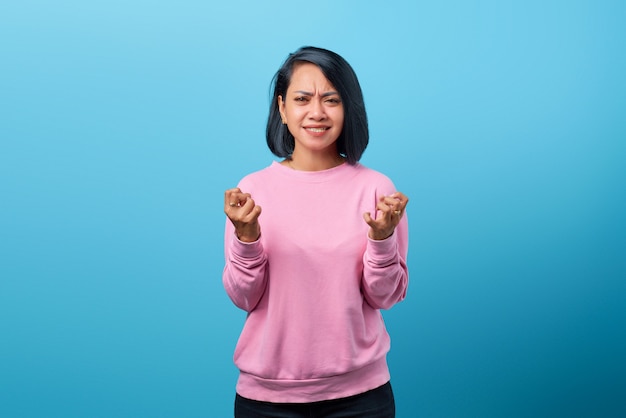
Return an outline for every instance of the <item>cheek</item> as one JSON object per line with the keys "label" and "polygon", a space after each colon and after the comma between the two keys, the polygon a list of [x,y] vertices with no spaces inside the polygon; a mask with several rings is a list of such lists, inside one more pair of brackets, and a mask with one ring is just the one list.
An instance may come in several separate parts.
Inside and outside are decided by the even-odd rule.
{"label": "cheek", "polygon": [[296,107],[292,107],[285,110],[285,114],[288,118],[289,119],[293,121],[299,120],[302,116],[302,110]]}
{"label": "cheek", "polygon": [[334,121],[341,126],[343,126],[344,120],[344,115],[343,111],[339,111],[334,114],[333,117]]}

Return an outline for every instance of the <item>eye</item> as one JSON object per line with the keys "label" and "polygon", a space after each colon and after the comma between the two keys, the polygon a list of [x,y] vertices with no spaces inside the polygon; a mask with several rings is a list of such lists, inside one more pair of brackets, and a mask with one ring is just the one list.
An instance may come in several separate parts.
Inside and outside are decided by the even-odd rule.
{"label": "eye", "polygon": [[298,96],[294,98],[294,101],[298,102],[303,103],[308,101],[308,98],[305,96]]}

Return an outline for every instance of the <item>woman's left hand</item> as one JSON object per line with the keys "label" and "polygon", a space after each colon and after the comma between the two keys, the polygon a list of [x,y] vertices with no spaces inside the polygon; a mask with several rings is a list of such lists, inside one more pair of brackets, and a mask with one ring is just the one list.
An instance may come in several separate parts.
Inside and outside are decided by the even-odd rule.
{"label": "woman's left hand", "polygon": [[381,197],[377,205],[376,219],[372,218],[370,212],[364,213],[363,217],[366,223],[370,226],[369,237],[374,240],[383,240],[391,236],[403,215],[409,199],[403,193],[397,192],[391,195]]}

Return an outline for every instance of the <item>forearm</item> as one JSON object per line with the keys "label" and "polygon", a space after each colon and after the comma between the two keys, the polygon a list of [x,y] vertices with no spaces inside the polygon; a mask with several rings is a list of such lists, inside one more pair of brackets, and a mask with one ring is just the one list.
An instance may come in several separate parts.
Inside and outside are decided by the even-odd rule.
{"label": "forearm", "polygon": [[408,269],[406,261],[408,242],[406,234],[406,223],[402,223],[391,236],[384,240],[376,240],[368,239],[366,250],[363,257],[363,273],[362,286],[364,297],[371,306],[377,309],[388,309],[405,298],[408,285]]}
{"label": "forearm", "polygon": [[227,231],[227,236],[225,244],[225,267],[223,273],[223,284],[228,295],[235,305],[248,312],[252,311],[256,306],[261,298],[265,290],[267,282],[266,272],[267,264],[267,258],[263,249],[262,243],[258,240],[251,243],[246,243],[238,240],[232,231]]}

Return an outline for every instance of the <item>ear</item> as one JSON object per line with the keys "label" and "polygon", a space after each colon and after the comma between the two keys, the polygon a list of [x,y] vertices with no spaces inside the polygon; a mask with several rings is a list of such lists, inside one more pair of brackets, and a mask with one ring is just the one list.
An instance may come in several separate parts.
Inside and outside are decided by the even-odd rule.
{"label": "ear", "polygon": [[283,99],[281,95],[280,94],[277,98],[279,112],[281,116],[282,122],[283,124],[287,124],[287,121],[284,109],[284,103]]}

